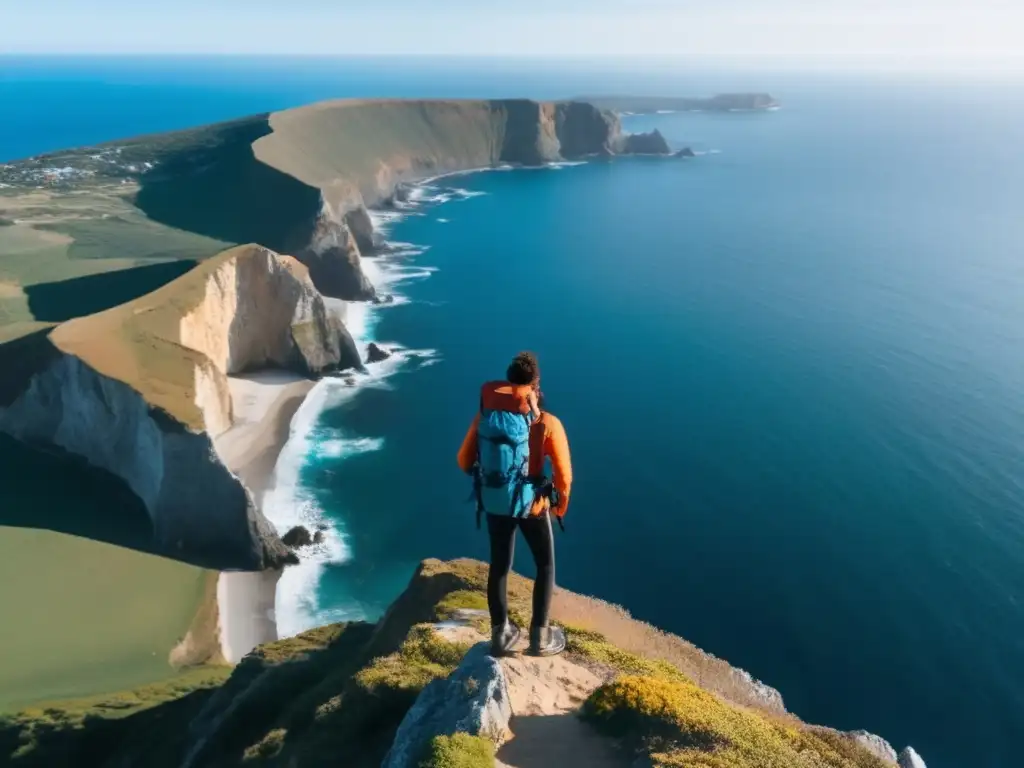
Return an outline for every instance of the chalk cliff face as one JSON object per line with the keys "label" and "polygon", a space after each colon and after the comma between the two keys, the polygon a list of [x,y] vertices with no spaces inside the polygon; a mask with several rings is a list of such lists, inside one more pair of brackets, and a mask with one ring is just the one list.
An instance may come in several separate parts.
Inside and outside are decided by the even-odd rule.
{"label": "chalk cliff face", "polygon": [[340,321],[328,312],[301,264],[258,246],[234,248],[146,297],[99,314],[67,322],[35,342],[46,350],[36,353],[33,369],[20,369],[20,386],[8,385],[0,410],[0,430],[31,444],[74,454],[124,480],[144,504],[152,520],[159,547],[168,554],[211,567],[261,569],[292,559],[240,481],[224,467],[214,449],[213,438],[231,428],[232,412],[227,375],[274,366],[313,376],[329,368],[359,365],[357,352]]}
{"label": "chalk cliff face", "polygon": [[377,245],[367,208],[388,201],[402,185],[431,175],[488,167],[501,163],[538,165],[567,158],[614,154],[622,132],[616,116],[584,103],[548,103],[525,100],[464,101],[349,100],[317,104],[270,115],[269,131],[251,144],[255,161],[286,175],[293,181],[320,192],[317,211],[307,227],[296,227],[293,241],[285,248],[309,267],[314,282],[324,294],[347,299],[373,299],[374,290],[361,271],[361,257]]}

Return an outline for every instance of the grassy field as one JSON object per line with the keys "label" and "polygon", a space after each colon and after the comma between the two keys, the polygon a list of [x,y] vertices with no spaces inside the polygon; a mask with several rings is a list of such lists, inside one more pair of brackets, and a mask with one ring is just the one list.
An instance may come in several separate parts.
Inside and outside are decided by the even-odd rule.
{"label": "grassy field", "polygon": [[207,571],[167,559],[46,530],[0,527],[0,605],[4,606],[4,629],[0,636],[0,711],[10,711],[44,699],[67,698],[129,688],[165,679],[175,673],[167,658],[197,613],[206,592]]}
{"label": "grassy field", "polygon": [[72,698],[136,687],[175,675],[168,656],[192,622],[207,591],[207,571],[159,557],[56,532],[0,527],[0,605],[4,606],[4,628],[0,635],[0,711],[9,711],[43,700]]}

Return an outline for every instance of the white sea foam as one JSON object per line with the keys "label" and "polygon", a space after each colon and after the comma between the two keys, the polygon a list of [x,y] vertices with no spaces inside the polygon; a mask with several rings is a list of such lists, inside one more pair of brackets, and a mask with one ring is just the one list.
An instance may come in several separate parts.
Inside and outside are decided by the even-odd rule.
{"label": "white sea foam", "polygon": [[389,303],[378,305],[327,299],[327,306],[342,317],[363,359],[372,340],[392,353],[387,360],[367,365],[364,373],[325,377],[313,388],[292,420],[290,436],[276,464],[273,489],[264,496],[264,513],[282,534],[297,524],[324,533],[324,543],[303,550],[300,564],[286,569],[277,587],[276,616],[279,636],[288,637],[328,621],[365,618],[356,600],[320,605],[317,587],[326,566],[345,562],[353,556],[338,510],[327,512],[319,506],[314,489],[302,485],[303,470],[313,465],[330,474],[330,464],[385,448],[385,439],[354,435],[321,424],[321,414],[357,397],[363,389],[391,389],[394,375],[405,370],[418,370],[438,363],[441,358],[437,349],[409,349],[402,345],[377,338],[376,329],[383,311],[410,303],[410,298],[399,291],[404,284],[428,278],[437,271],[436,267],[408,261],[429,251],[428,246],[386,239],[392,227],[405,216],[418,214],[417,209],[480,196],[480,192],[426,183],[410,190],[405,210],[370,212],[374,228],[385,240],[382,255],[362,260],[363,271],[380,294],[393,297]]}
{"label": "white sea foam", "polygon": [[275,613],[279,637],[289,637],[316,625],[319,606],[316,588],[326,564],[343,562],[350,558],[351,552],[343,532],[330,525],[311,490],[303,487],[300,480],[302,470],[323,441],[331,438],[318,426],[319,416],[326,409],[337,405],[355,391],[338,380],[324,378],[312,389],[292,420],[289,439],[277,461],[273,486],[263,499],[263,512],[281,534],[299,524],[312,531],[323,529],[324,541],[313,550],[304,551],[300,563],[285,569],[277,586]]}

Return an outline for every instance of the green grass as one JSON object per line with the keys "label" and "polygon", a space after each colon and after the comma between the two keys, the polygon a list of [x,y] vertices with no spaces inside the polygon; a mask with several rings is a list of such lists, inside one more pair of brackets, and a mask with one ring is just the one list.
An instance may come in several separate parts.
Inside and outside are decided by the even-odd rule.
{"label": "green grass", "polygon": [[259,759],[270,759],[278,756],[284,747],[285,739],[287,732],[284,728],[277,728],[268,733],[256,744],[246,749],[243,755],[243,762],[247,762]]}
{"label": "green grass", "polygon": [[495,746],[488,738],[462,733],[457,733],[451,736],[437,736],[428,745],[427,754],[420,764],[420,768],[492,768],[495,764]]}
{"label": "green grass", "polygon": [[217,688],[228,679],[232,669],[226,666],[201,666],[184,672],[170,679],[128,691],[61,702],[53,702],[23,710],[16,714],[0,716],[0,760],[9,759],[16,765],[55,765],[61,761],[53,756],[63,754],[77,737],[102,723],[126,719],[145,711],[158,708],[162,705],[181,700],[190,694]]}
{"label": "green grass", "polygon": [[648,754],[655,765],[667,768],[887,768],[887,764],[840,734],[773,719],[726,704],[722,699],[686,680],[646,675],[625,675],[597,689],[585,704],[585,716],[607,734],[626,739]]}
{"label": "green grass", "polygon": [[367,691],[382,694],[417,694],[431,680],[448,675],[455,669],[470,648],[468,644],[453,643],[443,639],[428,625],[420,625],[413,628],[398,652],[376,660],[368,667],[357,674],[355,679],[357,684]]}
{"label": "green grass", "polygon": [[7,623],[0,635],[0,712],[10,712],[41,701],[79,698],[142,686],[172,678],[175,673],[169,662],[170,652],[186,634],[207,592],[207,573],[203,569],[148,554],[61,533],[19,528],[4,528],[0,541],[0,604],[18,620]]}
{"label": "green grass", "polygon": [[655,675],[670,679],[689,680],[686,676],[673,665],[665,661],[650,659],[625,651],[610,643],[601,633],[571,625],[562,624],[567,640],[566,649],[568,653],[582,657],[587,660],[611,668],[620,673],[636,675]]}

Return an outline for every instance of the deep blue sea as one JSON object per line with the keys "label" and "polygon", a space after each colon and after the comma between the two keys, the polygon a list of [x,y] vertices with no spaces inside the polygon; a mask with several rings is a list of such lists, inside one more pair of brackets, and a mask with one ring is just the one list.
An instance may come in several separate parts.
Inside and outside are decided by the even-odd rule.
{"label": "deep blue sea", "polygon": [[337,95],[559,96],[598,91],[702,94],[731,89],[768,90],[783,101],[775,113],[661,115],[627,120],[628,129],[660,128],[673,144],[698,150],[694,160],[621,159],[547,169],[478,173],[433,181],[404,216],[382,217],[399,254],[367,265],[401,297],[394,307],[349,318],[363,341],[375,338],[401,353],[356,391],[336,382],[321,385],[298,414],[269,513],[325,518],[336,531],[322,563],[285,578],[278,612],[285,631],[335,618],[379,615],[424,557],[486,556],[454,454],[474,412],[479,382],[497,376],[520,347],[538,352],[549,408],[564,420],[573,450],[576,482],[565,534],[558,537],[558,579],[562,586],[603,597],[747,670],[782,691],[789,708],[810,721],[878,732],[899,748],[912,743],[933,768],[1018,766],[1024,719],[1024,158],[1020,150],[1024,92],[1021,82],[705,70],[514,62],[223,59],[219,60],[0,60],[0,158],[240,115]]}

